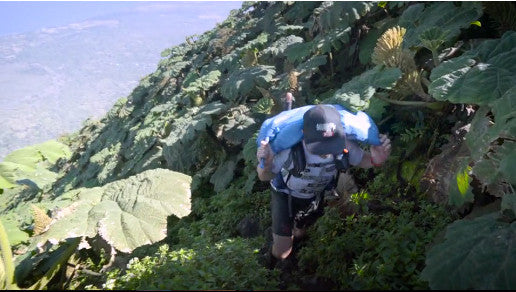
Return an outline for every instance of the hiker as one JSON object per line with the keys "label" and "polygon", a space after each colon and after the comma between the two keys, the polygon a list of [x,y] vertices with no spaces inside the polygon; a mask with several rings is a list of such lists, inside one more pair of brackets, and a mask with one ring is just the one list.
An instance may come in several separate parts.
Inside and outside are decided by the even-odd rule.
{"label": "hiker", "polygon": [[[272,238],[273,242],[271,252],[275,259],[284,260],[291,254],[294,238],[299,239],[303,237],[306,227],[314,223],[316,219],[322,215],[322,202],[325,191],[334,191],[336,183],[335,179],[340,165],[349,163],[349,165],[365,168],[382,165],[390,154],[391,148],[390,139],[385,135],[379,134],[381,144],[377,146],[371,145],[370,152],[363,151],[356,142],[347,139],[344,130],[339,112],[331,105],[316,105],[303,114],[303,138],[301,142],[290,148],[279,152],[275,155],[267,141],[261,141],[261,145],[257,151],[257,157],[263,164],[257,166],[258,177],[262,181],[270,181],[271,187]],[[297,158],[292,155],[300,151],[293,149],[302,147],[304,151],[304,170],[297,175],[292,175],[292,170]],[[340,156],[340,160],[335,159]]]}

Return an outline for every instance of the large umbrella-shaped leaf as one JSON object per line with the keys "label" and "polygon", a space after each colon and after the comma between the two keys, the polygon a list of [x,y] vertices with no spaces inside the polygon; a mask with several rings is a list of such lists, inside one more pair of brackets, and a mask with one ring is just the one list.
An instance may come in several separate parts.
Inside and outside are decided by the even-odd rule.
{"label": "large umbrella-shaped leaf", "polygon": [[433,70],[430,78],[432,82],[429,88],[429,92],[436,100],[445,100],[455,103],[472,103],[482,105],[488,104],[501,97],[516,83],[516,32],[512,31],[503,35],[501,39],[485,41],[476,49],[472,50],[457,58],[444,62]]}
{"label": "large umbrella-shaped leaf", "polygon": [[231,74],[224,83],[221,88],[221,93],[223,97],[231,101],[235,101],[244,96],[248,95],[258,86],[266,88],[270,87],[269,83],[276,73],[275,68],[272,66],[261,65],[239,70],[232,73]]}
{"label": "large umbrella-shaped leaf", "polygon": [[325,103],[335,103],[343,105],[356,110],[363,110],[367,108],[369,103],[369,99],[373,96],[377,88],[391,89],[401,76],[401,72],[399,68],[385,68],[381,66],[375,66],[374,68],[367,71],[347,82],[341,88],[335,92],[334,96],[323,101]]}
{"label": "large umbrella-shaped leaf", "polygon": [[500,213],[496,212],[471,220],[464,219],[456,221],[447,228],[444,242],[434,246],[427,254],[426,266],[422,272],[422,278],[429,281],[430,288],[440,290],[444,289],[451,290],[473,289],[490,290],[507,290],[516,289],[516,278],[513,273],[516,269],[516,222],[507,223],[496,220]]}
{"label": "large umbrella-shaped leaf", "polygon": [[2,163],[0,163],[0,189],[5,188],[11,188],[16,186],[16,182],[22,180],[27,179],[32,181],[42,189],[46,186],[55,181],[57,174],[46,169],[62,157],[69,157],[71,153],[67,146],[54,140],[51,140],[43,143],[27,147],[14,151],[7,155]]}
{"label": "large umbrella-shaped leaf", "polygon": [[153,243],[163,239],[166,235],[167,216],[174,215],[180,218],[189,214],[191,206],[190,199],[190,191],[191,177],[184,174],[164,169],[152,169],[123,180],[113,182],[101,187],[77,189],[61,196],[68,199],[72,196],[74,203],[58,212],[49,229],[37,239],[41,245],[47,241],[55,243],[74,237],[93,237],[98,234],[118,250],[125,252],[130,252],[140,246]]}
{"label": "large umbrella-shaped leaf", "polygon": [[407,29],[404,39],[404,47],[409,48],[413,46],[420,46],[421,44],[419,37],[422,33],[434,27],[442,27],[448,29],[447,41],[453,40],[459,35],[461,29],[469,27],[471,22],[477,20],[482,14],[482,5],[478,2],[461,2],[459,6],[452,2],[435,2],[426,6],[422,3],[412,5],[406,9],[400,18],[399,25]]}

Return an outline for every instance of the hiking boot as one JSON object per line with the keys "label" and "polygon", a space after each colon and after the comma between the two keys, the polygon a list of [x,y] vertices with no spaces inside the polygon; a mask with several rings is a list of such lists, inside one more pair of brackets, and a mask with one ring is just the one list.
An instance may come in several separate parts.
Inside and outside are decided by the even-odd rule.
{"label": "hiking boot", "polygon": [[261,249],[259,253],[260,255],[259,259],[258,260],[260,264],[268,269],[273,270],[277,263],[277,259],[273,256],[272,251],[272,242],[269,242],[265,247]]}
{"label": "hiking boot", "polygon": [[291,253],[286,259],[279,261],[281,260],[277,260],[277,262],[274,268],[280,270],[282,274],[283,273],[288,273],[290,274],[296,267],[296,261],[293,254]]}
{"label": "hiking boot", "polygon": [[288,284],[291,283],[295,282],[295,280],[292,275],[296,267],[295,261],[292,255],[288,256],[285,260],[277,261],[275,268],[276,269],[280,271],[279,281],[278,288],[281,290],[285,290],[288,288]]}

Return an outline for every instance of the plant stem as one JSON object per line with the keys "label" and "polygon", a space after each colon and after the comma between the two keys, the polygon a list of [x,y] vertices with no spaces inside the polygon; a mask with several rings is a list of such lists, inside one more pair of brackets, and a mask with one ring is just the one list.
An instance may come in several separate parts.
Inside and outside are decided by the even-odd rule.
{"label": "plant stem", "polygon": [[426,100],[431,100],[432,98],[431,96],[423,91],[417,94],[417,95]]}
{"label": "plant stem", "polygon": [[14,267],[12,257],[12,253],[10,244],[4,226],[0,221],[0,245],[2,258],[4,266],[5,276],[5,287],[7,291],[14,288],[12,284],[14,283]]}
{"label": "plant stem", "polygon": [[37,282],[27,289],[32,290],[39,290],[43,288],[47,288],[48,284],[61,269],[62,266],[66,264],[72,255],[76,250],[80,242],[80,238],[74,238],[67,244],[69,244],[59,258],[45,274],[42,278],[40,278]]}
{"label": "plant stem", "polygon": [[331,76],[333,79],[334,73],[333,59],[333,55],[331,51],[329,53],[330,68],[331,72]]}
{"label": "plant stem", "polygon": [[429,158],[430,158],[430,155],[433,149],[439,132],[437,127],[434,131],[430,145],[426,154],[426,157]]}
{"label": "plant stem", "polygon": [[424,85],[428,88],[430,86],[431,82],[426,78],[422,76],[421,75],[421,80]]}
{"label": "plant stem", "polygon": [[383,100],[393,104],[407,106],[428,106],[432,104],[434,104],[434,102],[416,101],[402,101],[390,99],[389,98],[378,95],[377,96],[377,97]]}
{"label": "plant stem", "polygon": [[435,67],[437,67],[439,64],[439,58],[436,50],[432,50],[432,56]]}

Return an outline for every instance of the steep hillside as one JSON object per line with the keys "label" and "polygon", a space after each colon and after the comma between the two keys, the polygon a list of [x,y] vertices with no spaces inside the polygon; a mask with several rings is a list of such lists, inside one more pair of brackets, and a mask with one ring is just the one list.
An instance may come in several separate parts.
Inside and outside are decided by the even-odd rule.
{"label": "steep hillside", "polygon": [[[26,288],[201,289],[515,289],[516,248],[515,141],[516,38],[513,3],[488,2],[246,2],[215,28],[162,52],[162,59],[155,73],[146,76],[127,98],[121,98],[103,119],[88,122],[80,131],[59,141],[12,152],[0,165],[1,211],[5,231],[0,229],[5,284]],[[384,167],[366,170],[352,169],[353,190],[328,199],[325,215],[308,231],[308,239],[296,243],[291,270],[267,269],[260,260],[270,235],[269,186],[256,178],[256,136],[263,120],[281,111],[285,93],[293,92],[296,106],[321,103],[341,104],[353,111],[366,111],[393,141],[393,153]],[[14,261],[6,241],[7,237],[13,247]]]}

